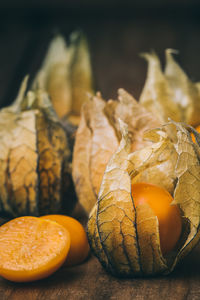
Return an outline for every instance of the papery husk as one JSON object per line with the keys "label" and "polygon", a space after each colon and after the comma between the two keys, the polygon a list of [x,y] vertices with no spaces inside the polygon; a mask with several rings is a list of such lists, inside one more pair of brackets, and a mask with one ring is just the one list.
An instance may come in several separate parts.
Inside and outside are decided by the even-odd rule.
{"label": "papery husk", "polygon": [[161,125],[158,120],[135,100],[132,96],[122,89],[120,89],[118,99],[117,101],[109,100],[108,102],[104,101],[99,93],[93,97],[91,96],[87,103],[82,107],[81,121],[76,134],[73,156],[72,169],[72,173],[77,195],[80,202],[88,214],[96,202],[101,183],[106,166],[110,158],[118,147],[121,138],[121,134],[118,123],[119,116],[123,121],[128,123],[129,135],[131,139],[131,151],[142,148],[151,142],[141,139],[145,130]]}
{"label": "papery husk", "polygon": [[[123,135],[119,148],[113,155],[106,167],[96,205],[91,212],[88,223],[88,236],[91,248],[104,267],[115,276],[124,277],[151,276],[159,274],[167,274],[172,272],[178,262],[189,253],[199,240],[200,236],[200,196],[199,192],[200,188],[200,157],[199,144],[193,144],[189,131],[194,130],[183,124],[171,121],[158,129],[150,130],[146,136],[154,143],[136,152],[131,152],[131,142],[128,136],[127,126],[120,121]],[[183,232],[176,249],[166,256],[163,256],[160,247],[158,220],[149,206],[145,204],[135,207],[131,192],[131,185],[135,182],[140,182],[144,181],[162,186],[170,192],[174,199],[172,204],[177,204],[180,208],[182,213],[183,227]],[[160,182],[158,182],[157,171],[160,176]],[[199,142],[200,136],[195,132]],[[173,184],[173,191],[170,189]]]}
{"label": "papery husk", "polygon": [[67,198],[71,188],[72,182],[70,174],[71,170],[69,160],[71,155],[68,144],[66,133],[56,114],[48,97],[47,93],[40,89],[34,91],[30,91],[25,95],[27,83],[27,77],[22,84],[18,97],[12,105],[0,111],[0,213],[14,217],[22,215],[36,215],[59,212],[64,207],[69,213],[74,205],[75,200]]}
{"label": "papery husk", "polygon": [[57,114],[66,124],[71,130],[79,124],[80,120],[80,113],[82,104],[87,100],[87,92],[93,93],[93,84],[92,73],[88,43],[86,38],[82,32],[75,32],[71,34],[69,46],[67,46],[64,38],[60,35],[56,36],[51,42],[42,66],[35,79],[33,85],[33,89],[38,86],[49,93],[54,108]]}
{"label": "papery husk", "polygon": [[148,61],[148,68],[146,81],[140,97],[139,102],[159,118],[162,123],[168,122],[168,118],[178,122],[184,122],[195,127],[200,124],[200,94],[199,83],[193,83],[186,74],[176,62],[174,59],[172,54],[177,52],[175,50],[167,49],[166,52],[166,63],[165,70],[162,71],[160,60],[155,53],[146,53],[142,55]]}
{"label": "papery husk", "polygon": [[96,202],[98,192],[105,167],[109,159],[118,146],[118,139],[115,133],[115,129],[110,125],[109,121],[104,112],[106,103],[98,93],[97,96],[90,99],[82,108],[81,120],[76,135],[73,155],[72,168],[72,175],[76,191],[79,201],[88,214]]}

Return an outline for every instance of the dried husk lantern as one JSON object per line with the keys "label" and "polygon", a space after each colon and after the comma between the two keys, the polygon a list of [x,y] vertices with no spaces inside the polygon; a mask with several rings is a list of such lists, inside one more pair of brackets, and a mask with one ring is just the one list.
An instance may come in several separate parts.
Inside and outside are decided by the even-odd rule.
{"label": "dried husk lantern", "polygon": [[72,175],[76,191],[79,201],[87,213],[88,215],[96,202],[99,190],[105,169],[108,162],[113,153],[115,152],[119,145],[121,137],[118,120],[119,117],[128,124],[129,135],[131,139],[131,147],[132,151],[142,148],[145,145],[149,144],[149,141],[143,140],[143,134],[145,130],[156,127],[161,124],[157,118],[156,118],[136,101],[133,97],[124,90],[120,88],[119,93],[118,101],[109,100],[108,102],[104,101],[99,93],[95,96],[91,96],[88,102],[83,105],[80,124],[76,133],[72,165]]}
{"label": "dried husk lantern", "polygon": [[27,77],[22,84],[18,97],[12,105],[0,111],[0,196],[0,212],[9,216],[32,215],[37,216],[41,214],[60,212],[62,208],[69,213],[72,209],[76,198],[70,197],[72,184],[71,175],[70,159],[71,155],[68,144],[66,132],[53,109],[47,93],[40,89],[34,91],[30,91],[25,95],[27,83]]}
{"label": "dried husk lantern", "polygon": [[86,36],[81,32],[73,32],[70,37],[68,46],[64,38],[61,34],[54,37],[49,46],[48,50],[41,67],[33,82],[33,89],[39,87],[47,91],[51,99],[54,108],[58,116],[66,127],[68,132],[74,132],[80,121],[80,113],[82,104],[88,100],[87,93],[93,93],[93,80],[89,48]]}
{"label": "dried husk lantern", "polygon": [[[200,196],[199,192],[200,186],[200,136],[192,127],[171,121],[157,129],[150,130],[145,137],[152,141],[152,145],[147,146],[140,150],[131,153],[131,142],[128,136],[127,126],[121,123],[122,133],[122,139],[119,147],[113,155],[106,167],[98,197],[98,201],[91,212],[88,224],[88,235],[91,248],[103,266],[109,272],[116,276],[121,277],[151,276],[159,274],[168,274],[174,269],[178,262],[182,260],[198,242],[200,237]],[[174,200],[172,204],[178,205],[182,213],[182,234],[175,249],[165,256],[161,253],[158,220],[151,207],[147,204],[136,206],[132,195],[131,188],[132,184],[142,181],[162,186],[173,196]],[[191,130],[196,135],[196,143],[193,143],[190,134]]]}
{"label": "dried husk lantern", "polygon": [[166,49],[166,63],[164,71],[162,70],[160,61],[158,57],[155,53],[146,53],[142,55],[148,61],[148,68],[146,81],[144,87],[140,96],[139,101],[146,109],[150,111],[163,123],[167,122],[169,118],[178,122],[184,122],[195,127],[200,124],[200,92],[199,83],[194,83],[191,81],[183,70],[173,58],[173,53],[177,53],[177,51],[170,49]]}
{"label": "dried husk lantern", "polygon": [[157,127],[167,122],[169,118],[178,122],[184,122],[189,125],[196,126],[200,124],[200,92],[199,83],[193,83],[181,68],[174,60],[172,55],[175,50],[166,49],[166,63],[165,70],[162,71],[161,64],[156,54],[152,53],[142,54],[148,60],[148,70],[145,84],[138,102],[129,94],[120,88],[118,100],[114,101],[110,100],[107,102],[102,99],[99,93],[83,106],[80,124],[76,134],[76,139],[73,157],[73,178],[79,200],[87,212],[89,213],[96,201],[103,176],[106,166],[111,156],[117,149],[121,138],[121,134],[119,129],[118,118],[128,124],[128,130],[131,141],[131,151],[139,149],[145,146],[149,142],[143,139],[143,134],[146,130]]}

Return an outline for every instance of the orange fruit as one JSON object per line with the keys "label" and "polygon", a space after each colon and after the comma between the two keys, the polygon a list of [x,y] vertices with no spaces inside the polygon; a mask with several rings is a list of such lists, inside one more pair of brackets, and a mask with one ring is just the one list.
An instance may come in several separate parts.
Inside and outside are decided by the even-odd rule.
{"label": "orange fruit", "polygon": [[[191,133],[192,139],[193,142],[196,143],[195,137],[193,133]],[[196,127],[195,130],[199,133],[200,133],[200,125]]]}
{"label": "orange fruit", "polygon": [[161,250],[163,254],[166,254],[173,250],[177,243],[180,237],[182,229],[182,225],[181,216],[179,208],[175,205],[170,205],[173,200],[171,195],[165,189],[155,185],[147,183],[137,183],[132,185],[132,196],[136,207],[145,203],[149,205],[158,219],[159,225],[159,229]]}
{"label": "orange fruit", "polygon": [[67,257],[66,264],[69,266],[75,265],[80,263],[84,261],[88,256],[89,252],[89,246],[86,233],[82,224],[75,219],[71,217],[62,215],[46,215],[41,217],[41,218],[51,220],[56,222],[65,227],[68,231],[70,233],[71,241],[69,253]]}
{"label": "orange fruit", "polygon": [[27,216],[14,219],[8,222],[0,227],[0,275],[8,280],[18,282],[24,282],[38,280],[47,277],[57,270],[65,261],[70,247],[70,236],[66,229],[62,226],[54,222],[34,217]]}

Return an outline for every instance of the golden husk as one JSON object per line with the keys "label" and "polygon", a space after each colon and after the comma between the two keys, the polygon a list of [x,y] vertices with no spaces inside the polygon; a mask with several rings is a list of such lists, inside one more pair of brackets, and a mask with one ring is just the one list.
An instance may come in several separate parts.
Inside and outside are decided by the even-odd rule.
{"label": "golden husk", "polygon": [[[70,153],[65,130],[56,115],[49,100],[48,95],[41,89],[30,91],[25,95],[27,81],[27,77],[22,85],[17,100],[9,107],[5,108],[0,111],[0,146],[1,150],[0,179],[0,212],[8,214],[12,216],[29,215],[38,215],[46,213],[55,213],[60,211],[64,206],[68,206],[69,210],[74,206],[73,199],[67,199],[67,194],[71,184],[69,159]],[[64,205],[65,201],[72,201],[71,205]]]}
{"label": "golden husk", "polygon": [[83,104],[80,124],[76,134],[73,156],[72,167],[72,173],[77,195],[80,202],[88,214],[96,202],[104,172],[109,159],[116,150],[118,148],[121,135],[118,122],[119,117],[128,124],[129,133],[131,140],[131,147],[132,151],[142,148],[145,145],[149,144],[149,141],[145,141],[142,137],[145,130],[161,125],[158,120],[135,100],[132,96],[122,89],[119,89],[119,96],[117,101],[104,101],[99,93],[93,97],[91,96],[87,103]]}
{"label": "golden husk", "polygon": [[[122,139],[119,147],[110,160],[106,167],[96,205],[91,212],[88,224],[88,235],[91,247],[94,253],[106,269],[114,275],[122,277],[149,276],[160,274],[167,274],[171,272],[182,258],[189,253],[199,240],[200,236],[200,197],[199,193],[200,185],[200,155],[199,148],[200,144],[194,144],[191,139],[190,130],[195,131],[186,125],[183,125],[172,121],[157,129],[150,130],[146,136],[152,141],[152,145],[149,145],[138,151],[131,152],[131,142],[128,136],[128,127],[121,122],[122,134]],[[183,216],[183,233],[176,249],[165,258],[161,253],[157,218],[151,208],[146,204],[135,207],[131,192],[131,183],[145,181],[150,183],[160,184],[171,193],[174,199],[173,204],[177,204],[181,209]],[[199,136],[196,131],[195,133],[199,142]],[[158,181],[158,175],[163,180]]]}
{"label": "golden husk", "polygon": [[80,113],[82,104],[87,101],[87,92],[93,93],[93,82],[92,73],[88,43],[85,36],[80,32],[71,33],[69,46],[68,47],[63,36],[59,35],[54,38],[50,44],[41,68],[35,78],[33,84],[33,89],[39,87],[47,91],[51,99],[54,108],[59,118],[63,119],[63,122],[68,123],[68,126],[78,126],[80,119]]}
{"label": "golden husk", "polygon": [[200,124],[200,94],[199,83],[193,83],[174,59],[172,54],[178,52],[171,49],[166,49],[166,63],[164,71],[162,71],[161,64],[158,57],[155,53],[146,53],[141,55],[148,61],[148,68],[146,81],[140,97],[139,102],[156,116],[163,123],[167,122],[169,118],[178,122],[184,122],[195,127]]}

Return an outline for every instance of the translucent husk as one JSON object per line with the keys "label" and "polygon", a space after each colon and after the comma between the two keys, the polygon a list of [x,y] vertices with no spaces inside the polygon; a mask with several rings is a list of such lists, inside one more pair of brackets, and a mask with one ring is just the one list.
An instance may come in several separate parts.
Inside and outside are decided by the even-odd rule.
{"label": "translucent husk", "polygon": [[174,59],[172,54],[178,52],[171,49],[166,49],[166,65],[164,71],[162,71],[161,64],[158,57],[155,53],[146,53],[141,55],[148,61],[148,68],[146,81],[142,92],[139,101],[148,110],[157,116],[162,123],[168,122],[168,118],[178,122],[184,122],[195,127],[200,124],[200,94],[199,83],[193,83]]}
{"label": "translucent husk", "polygon": [[67,195],[71,188],[70,165],[69,161],[70,157],[70,153],[65,130],[59,120],[54,110],[46,92],[40,89],[34,91],[30,91],[25,95],[27,84],[27,77],[21,85],[18,97],[12,105],[0,111],[0,195],[0,210],[1,214],[7,214],[11,216],[30,215],[38,215],[46,213],[54,213],[58,212],[65,207],[69,213],[73,206],[73,199],[67,199]]}
{"label": "translucent husk", "polygon": [[76,134],[72,166],[72,173],[77,195],[80,202],[88,214],[96,202],[98,193],[106,166],[110,158],[118,147],[121,138],[121,134],[118,121],[119,117],[128,124],[129,135],[131,140],[131,150],[133,151],[141,148],[150,143],[150,142],[142,138],[145,130],[156,127],[160,124],[158,120],[135,100],[132,96],[122,89],[120,89],[118,99],[117,101],[109,100],[108,102],[104,101],[99,93],[93,97],[91,96],[87,103],[83,106],[82,111],[80,124]]}
{"label": "translucent husk", "polygon": [[80,119],[80,113],[82,104],[87,100],[87,92],[93,93],[93,83],[88,44],[85,36],[80,32],[71,33],[69,46],[67,46],[64,38],[60,35],[56,36],[51,42],[42,66],[35,79],[33,85],[33,89],[38,86],[44,90],[46,90],[50,96],[54,108],[58,116],[65,122],[68,127],[72,126],[76,127],[79,123]]}
{"label": "translucent husk", "polygon": [[[168,274],[173,270],[178,262],[186,256],[197,243],[200,237],[200,196],[199,192],[200,188],[200,136],[193,128],[183,124],[171,121],[157,129],[151,130],[144,136],[152,141],[152,145],[149,145],[138,151],[131,152],[131,143],[128,133],[127,126],[121,122],[122,139],[119,147],[110,160],[106,167],[98,197],[98,201],[91,212],[88,223],[88,236],[92,250],[104,267],[115,276],[129,277],[142,276],[150,276],[158,274]],[[140,205],[135,207],[131,192],[131,184],[144,181],[150,183],[161,185],[171,193],[174,199],[173,203],[180,207],[182,214],[183,229],[181,237],[176,248],[171,253],[164,257],[161,252],[157,217],[147,204]],[[191,131],[195,133],[197,144],[193,143],[190,134]]]}

